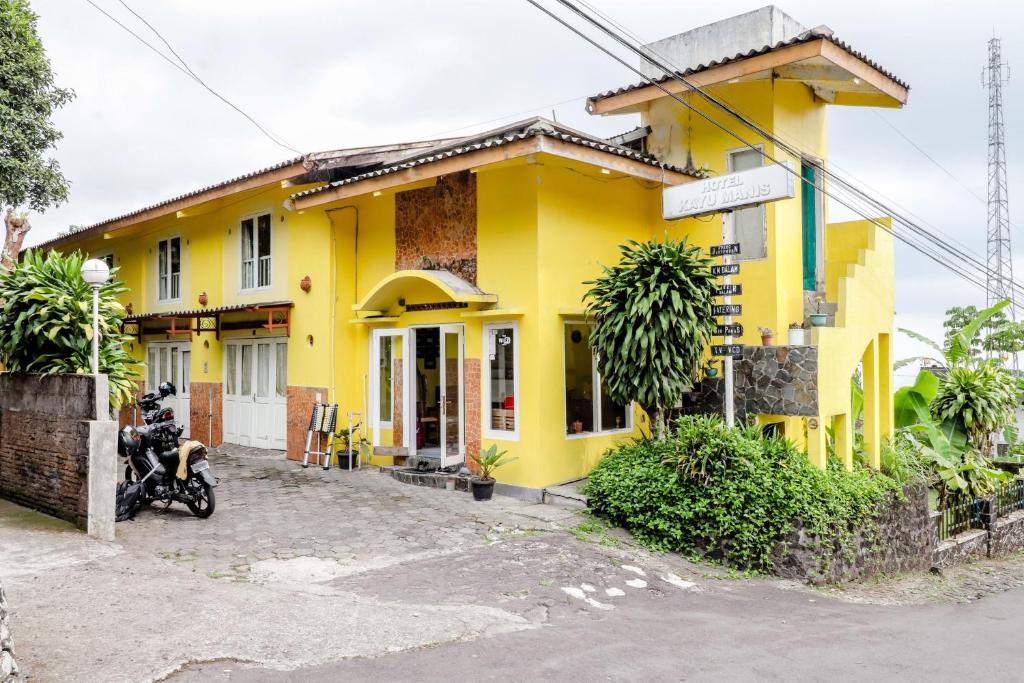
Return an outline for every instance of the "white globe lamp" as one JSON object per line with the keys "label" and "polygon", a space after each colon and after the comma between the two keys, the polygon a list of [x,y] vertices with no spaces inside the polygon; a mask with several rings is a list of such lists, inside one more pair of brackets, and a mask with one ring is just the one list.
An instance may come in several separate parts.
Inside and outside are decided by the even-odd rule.
{"label": "white globe lamp", "polygon": [[105,261],[97,259],[90,259],[83,264],[80,271],[85,282],[91,286],[93,294],[92,339],[92,374],[99,375],[99,288],[109,279],[110,270]]}

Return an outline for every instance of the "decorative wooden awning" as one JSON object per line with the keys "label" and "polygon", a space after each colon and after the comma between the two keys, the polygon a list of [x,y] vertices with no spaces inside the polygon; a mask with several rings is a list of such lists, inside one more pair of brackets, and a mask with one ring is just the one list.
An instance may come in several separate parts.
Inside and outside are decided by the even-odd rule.
{"label": "decorative wooden awning", "polygon": [[134,336],[141,342],[144,335],[159,334],[173,336],[200,336],[205,333],[213,334],[219,341],[222,331],[255,329],[282,330],[290,337],[290,312],[294,304],[290,301],[278,301],[252,304],[240,304],[218,307],[133,315],[125,318],[122,325],[122,334]]}

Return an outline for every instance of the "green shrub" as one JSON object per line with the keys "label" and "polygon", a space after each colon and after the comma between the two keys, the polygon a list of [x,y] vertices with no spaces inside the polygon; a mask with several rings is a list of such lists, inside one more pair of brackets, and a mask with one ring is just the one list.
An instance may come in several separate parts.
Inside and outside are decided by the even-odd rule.
{"label": "green shrub", "polygon": [[930,473],[928,464],[924,461],[918,448],[901,432],[897,432],[893,439],[884,441],[882,445],[880,463],[882,472],[903,486],[909,483],[928,480]]}
{"label": "green shrub", "polygon": [[845,542],[856,528],[863,530],[874,524],[876,512],[885,496],[901,489],[892,478],[861,468],[849,473],[836,464],[824,471],[817,469],[786,439],[763,438],[755,428],[729,428],[715,417],[686,417],[679,420],[665,440],[636,440],[609,451],[591,474],[586,492],[592,511],[629,530],[643,544],[651,549],[703,555],[744,569],[771,570],[773,550],[799,519],[807,533]]}
{"label": "green shrub", "polygon": [[[65,256],[53,251],[46,255],[38,250],[28,250],[14,269],[0,276],[0,364],[11,373],[63,374],[90,374],[92,362],[92,290],[79,273],[85,258],[77,252]],[[99,371],[108,375],[111,408],[115,409],[132,401],[138,364],[124,347],[131,338],[121,334],[120,326],[126,312],[116,297],[127,290],[121,282],[112,279],[100,288],[99,309],[100,342],[99,347]]]}

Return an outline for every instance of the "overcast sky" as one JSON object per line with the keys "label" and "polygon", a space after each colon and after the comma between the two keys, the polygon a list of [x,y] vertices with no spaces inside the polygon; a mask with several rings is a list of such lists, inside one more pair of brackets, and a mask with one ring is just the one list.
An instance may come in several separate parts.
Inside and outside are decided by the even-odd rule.
{"label": "overcast sky", "polygon": [[[583,111],[583,96],[635,81],[634,75],[548,19],[523,0],[289,0],[125,0],[157,29],[206,81],[300,151],[310,151],[467,133],[539,113],[591,132],[611,134],[631,128],[633,117],[592,118]],[[969,192],[986,195],[987,97],[979,78],[993,31],[1003,37],[1004,58],[1024,72],[1024,52],[1013,38],[1024,33],[1024,7],[1011,0],[962,2],[786,0],[780,7],[808,27],[826,23],[842,38],[911,85],[910,104],[902,111],[833,107],[830,113],[830,164],[899,204],[905,210],[984,255],[985,205]],[[31,0],[60,86],[72,87],[79,96],[55,117],[65,136],[56,154],[72,184],[70,202],[34,218],[28,244],[48,238],[74,224],[89,224],[295,155],[267,140],[257,129],[82,0]],[[904,246],[897,249],[897,324],[940,337],[943,312],[949,305],[984,304],[984,294]],[[702,4],[672,0],[590,0],[594,5],[649,41],[762,6],[762,2],[733,0]],[[1024,83],[1009,82],[1005,98],[1011,210],[1018,278],[1024,278],[1024,144]],[[116,0],[93,0],[155,45],[163,45]],[[899,136],[882,118],[903,131],[970,189],[964,188]],[[922,351],[904,336],[897,341],[897,357]],[[849,217],[830,207],[831,220]]]}

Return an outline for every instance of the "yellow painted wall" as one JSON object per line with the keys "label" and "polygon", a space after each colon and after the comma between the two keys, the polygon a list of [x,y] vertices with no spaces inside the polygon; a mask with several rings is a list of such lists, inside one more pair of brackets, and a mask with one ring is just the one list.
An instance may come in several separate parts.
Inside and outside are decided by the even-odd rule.
{"label": "yellow painted wall", "polygon": [[[767,258],[741,261],[741,273],[732,279],[743,286],[743,295],[735,300],[743,305],[742,323],[746,334],[737,342],[749,345],[760,345],[759,326],[775,330],[777,340],[783,340],[790,323],[803,321],[801,186],[798,182],[797,197],[766,204]],[[825,104],[815,100],[809,88],[798,83],[761,80],[708,88],[709,94],[725,102],[761,127],[773,132],[783,140],[821,159],[827,157]],[[657,157],[683,168],[691,158],[694,166],[715,176],[728,173],[727,156],[729,152],[746,148],[744,143],[667,96],[652,102],[643,116],[643,123],[652,127],[648,148]],[[710,103],[695,95],[686,99],[694,108],[719,122],[751,144],[760,145],[771,158],[791,162],[798,173],[801,160],[793,158]],[[688,236],[691,242],[705,247],[722,242],[724,214],[712,217],[674,221],[668,224],[669,234],[675,237]]]}

